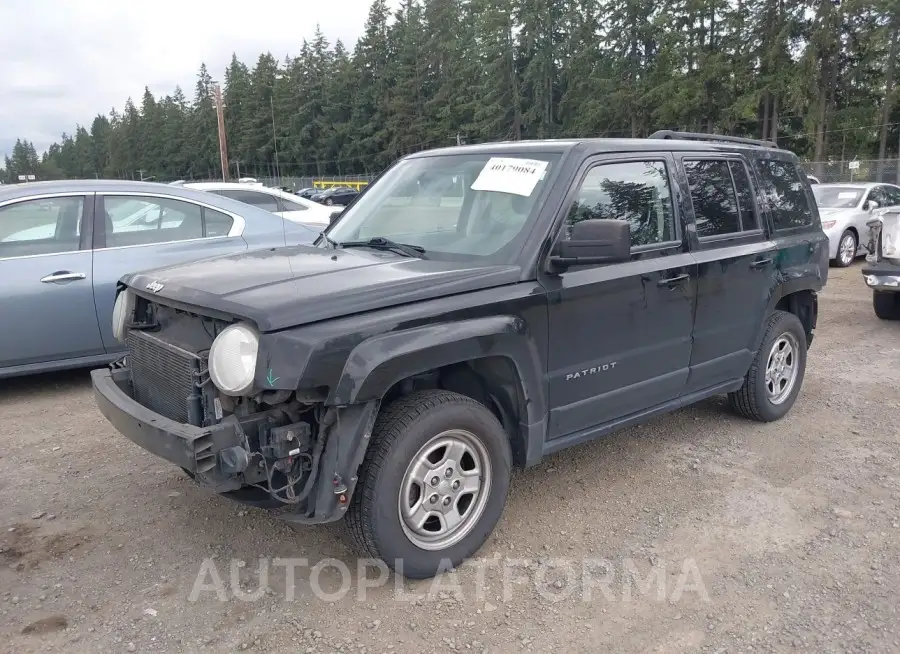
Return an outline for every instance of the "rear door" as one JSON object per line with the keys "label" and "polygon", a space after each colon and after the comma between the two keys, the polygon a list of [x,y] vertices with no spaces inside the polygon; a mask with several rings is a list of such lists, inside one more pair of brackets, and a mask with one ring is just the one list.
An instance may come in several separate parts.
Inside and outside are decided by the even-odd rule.
{"label": "rear door", "polygon": [[125,274],[246,250],[248,245],[242,237],[244,222],[243,218],[184,199],[150,194],[98,193],[94,237],[94,285],[97,315],[104,345],[109,352],[119,351],[123,347],[112,337],[111,318],[117,281]]}
{"label": "rear door", "polygon": [[754,355],[754,341],[774,287],[776,245],[768,238],[766,224],[757,202],[753,177],[747,162],[737,154],[686,153],[678,156],[682,182],[686,184],[686,208],[694,223],[695,238],[691,239],[692,253],[698,265],[698,291],[690,374],[686,386],[686,393],[702,391],[743,377]]}
{"label": "rear door", "polygon": [[0,368],[38,364],[100,355],[104,352],[94,307],[92,284],[91,222],[94,194],[68,194],[13,200],[0,207],[0,335]]}

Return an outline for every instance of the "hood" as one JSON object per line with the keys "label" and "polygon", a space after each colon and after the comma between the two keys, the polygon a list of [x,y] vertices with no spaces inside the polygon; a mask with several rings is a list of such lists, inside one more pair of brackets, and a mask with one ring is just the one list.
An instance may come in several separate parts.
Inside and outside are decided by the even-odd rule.
{"label": "hood", "polygon": [[858,210],[854,207],[848,208],[834,208],[818,207],[819,213],[821,218],[830,217],[837,217],[842,214],[849,214]]}
{"label": "hood", "polygon": [[392,306],[517,282],[521,273],[517,265],[485,266],[409,258],[389,252],[364,248],[332,249],[298,246],[251,251],[127,275],[122,280],[142,294],[149,294],[148,285],[158,290],[153,294],[162,300],[166,299],[249,319],[264,333],[314,322]]}

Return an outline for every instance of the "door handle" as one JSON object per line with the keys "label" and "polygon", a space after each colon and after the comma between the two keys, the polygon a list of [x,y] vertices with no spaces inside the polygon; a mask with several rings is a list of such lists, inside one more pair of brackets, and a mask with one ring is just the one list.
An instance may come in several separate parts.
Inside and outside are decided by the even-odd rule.
{"label": "door handle", "polygon": [[666,286],[671,288],[688,280],[690,275],[686,273],[669,278],[662,279],[657,282],[657,286]]}
{"label": "door handle", "polygon": [[757,269],[762,268],[773,262],[773,258],[769,258],[763,259],[757,260],[751,263],[750,266],[753,269]]}
{"label": "door handle", "polygon": [[82,280],[86,279],[86,274],[82,273],[77,273],[66,271],[58,271],[44,277],[39,280],[43,283],[53,283],[58,282]]}

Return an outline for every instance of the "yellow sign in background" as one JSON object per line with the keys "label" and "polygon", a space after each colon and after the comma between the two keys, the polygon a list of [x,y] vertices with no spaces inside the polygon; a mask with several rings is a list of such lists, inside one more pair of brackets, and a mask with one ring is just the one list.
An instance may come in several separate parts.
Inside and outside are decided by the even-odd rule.
{"label": "yellow sign in background", "polygon": [[344,186],[352,188],[358,191],[361,191],[363,187],[367,186],[369,182],[365,181],[339,181],[313,180],[313,188],[324,189],[331,188],[337,186]]}

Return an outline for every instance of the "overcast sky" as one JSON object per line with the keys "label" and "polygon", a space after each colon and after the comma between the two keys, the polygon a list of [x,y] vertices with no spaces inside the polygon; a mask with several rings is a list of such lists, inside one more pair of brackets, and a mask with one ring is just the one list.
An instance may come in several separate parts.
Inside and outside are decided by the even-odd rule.
{"label": "overcast sky", "polygon": [[332,45],[339,37],[350,49],[362,32],[371,0],[337,0],[329,3],[310,0],[149,0],[34,0],[16,2],[0,0],[0,157],[9,152],[17,136],[33,141],[40,154],[65,131],[72,134],[77,122],[88,127],[97,113],[107,114],[113,106],[120,110],[130,95],[138,105],[145,85],[157,96],[171,93],[178,84],[191,97],[201,61],[206,63],[214,79],[221,80],[233,51],[250,66],[262,52],[269,51],[278,59],[298,54],[304,38],[311,39],[317,22]]}

